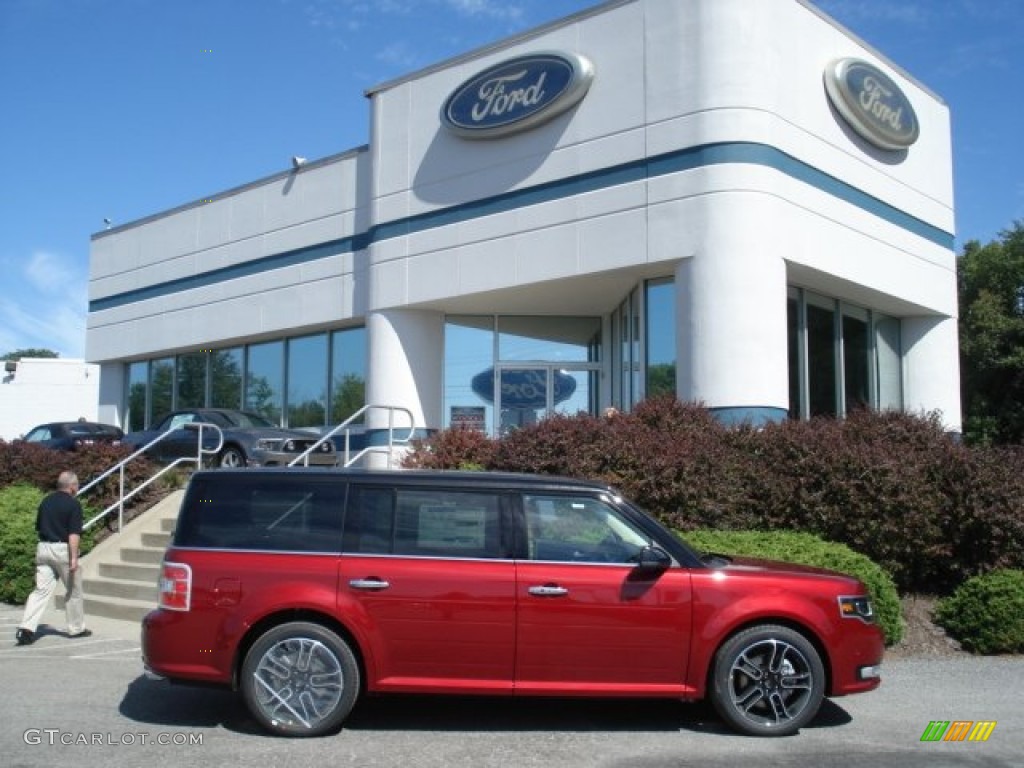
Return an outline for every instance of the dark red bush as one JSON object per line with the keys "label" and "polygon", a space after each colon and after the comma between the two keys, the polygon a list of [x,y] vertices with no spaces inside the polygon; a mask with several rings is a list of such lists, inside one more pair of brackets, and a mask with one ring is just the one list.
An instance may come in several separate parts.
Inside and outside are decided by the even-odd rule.
{"label": "dark red bush", "polygon": [[789,421],[760,428],[723,426],[705,408],[669,397],[647,400],[630,413],[600,419],[588,415],[554,416],[492,442],[480,434],[442,432],[412,455],[410,465],[441,467],[475,466],[485,469],[568,475],[602,480],[615,486],[675,529],[782,529],[804,531],[848,545],[886,568],[903,591],[948,592],[968,577],[995,568],[1024,568],[1024,449],[967,448],[944,433],[937,417],[860,411],[843,420]]}

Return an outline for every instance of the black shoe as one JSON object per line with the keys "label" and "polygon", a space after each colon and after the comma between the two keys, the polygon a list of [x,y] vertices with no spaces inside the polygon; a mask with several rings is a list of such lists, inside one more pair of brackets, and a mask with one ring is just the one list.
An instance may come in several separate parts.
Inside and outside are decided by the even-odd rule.
{"label": "black shoe", "polygon": [[16,641],[17,645],[31,645],[36,639],[34,634],[32,631],[22,628],[18,628],[16,634]]}
{"label": "black shoe", "polygon": [[92,636],[92,631],[88,629],[84,629],[77,633],[73,634],[69,634],[69,638],[73,639],[84,638]]}

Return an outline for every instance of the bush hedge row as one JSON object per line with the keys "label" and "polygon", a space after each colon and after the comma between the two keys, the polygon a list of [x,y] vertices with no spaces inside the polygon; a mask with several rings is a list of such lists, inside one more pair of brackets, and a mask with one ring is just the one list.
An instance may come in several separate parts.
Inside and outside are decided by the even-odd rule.
{"label": "bush hedge row", "polygon": [[[29,485],[45,491],[54,490],[58,476],[62,470],[71,470],[77,475],[83,487],[130,454],[133,449],[123,446],[93,445],[71,452],[59,452],[32,443],[0,441],[0,489],[13,485]],[[120,493],[120,473],[114,473],[97,486],[83,494],[80,500],[94,510],[92,514],[96,514],[117,501]],[[125,466],[125,489],[130,491],[152,476],[159,468],[145,457],[139,457]],[[130,501],[131,507],[144,507],[160,493],[159,487],[149,486]],[[107,528],[116,528],[118,514],[112,513],[104,523]]]}
{"label": "bush hedge row", "polygon": [[894,645],[902,639],[904,632],[899,595],[892,579],[882,568],[867,557],[855,552],[845,545],[829,542],[811,534],[780,531],[766,533],[753,531],[722,531],[705,529],[687,532],[682,538],[699,551],[734,556],[753,557],[825,568],[856,577],[864,583],[870,592],[877,620],[884,632],[886,645]]}
{"label": "bush hedge row", "polygon": [[969,577],[997,568],[1024,568],[1024,448],[968,448],[944,433],[937,417],[862,410],[842,420],[787,421],[759,428],[723,426],[702,406],[664,397],[644,401],[631,413],[608,417],[554,416],[495,440],[468,430],[444,430],[417,445],[404,464],[411,467],[456,468],[466,467],[587,477],[610,483],[677,530],[798,530],[847,545],[885,568],[901,591],[946,595]]}

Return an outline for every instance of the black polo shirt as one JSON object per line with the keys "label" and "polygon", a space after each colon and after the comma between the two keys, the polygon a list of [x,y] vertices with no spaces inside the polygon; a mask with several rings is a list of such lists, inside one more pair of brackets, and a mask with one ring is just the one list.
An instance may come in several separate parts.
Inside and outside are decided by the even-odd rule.
{"label": "black polo shirt", "polygon": [[56,491],[51,493],[41,502],[37,512],[36,527],[40,542],[60,542],[67,543],[71,534],[81,534],[83,522],[81,505],[76,498],[63,491]]}

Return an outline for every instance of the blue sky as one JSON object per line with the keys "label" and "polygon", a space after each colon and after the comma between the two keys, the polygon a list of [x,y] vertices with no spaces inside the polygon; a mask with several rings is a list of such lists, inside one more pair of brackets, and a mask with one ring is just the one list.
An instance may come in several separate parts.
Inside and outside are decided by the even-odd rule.
{"label": "blue sky", "polygon": [[[293,154],[318,159],[368,142],[367,88],[485,44],[598,4],[589,0],[0,0],[0,154],[3,158],[0,199],[0,352],[43,346],[71,358],[83,356],[90,234],[103,229],[105,217],[119,225],[286,169]],[[1024,76],[1024,3],[1019,0],[819,0],[817,5],[945,99],[952,109],[957,216],[957,251],[970,238],[988,242],[1024,216],[1024,102],[1019,95]]]}

